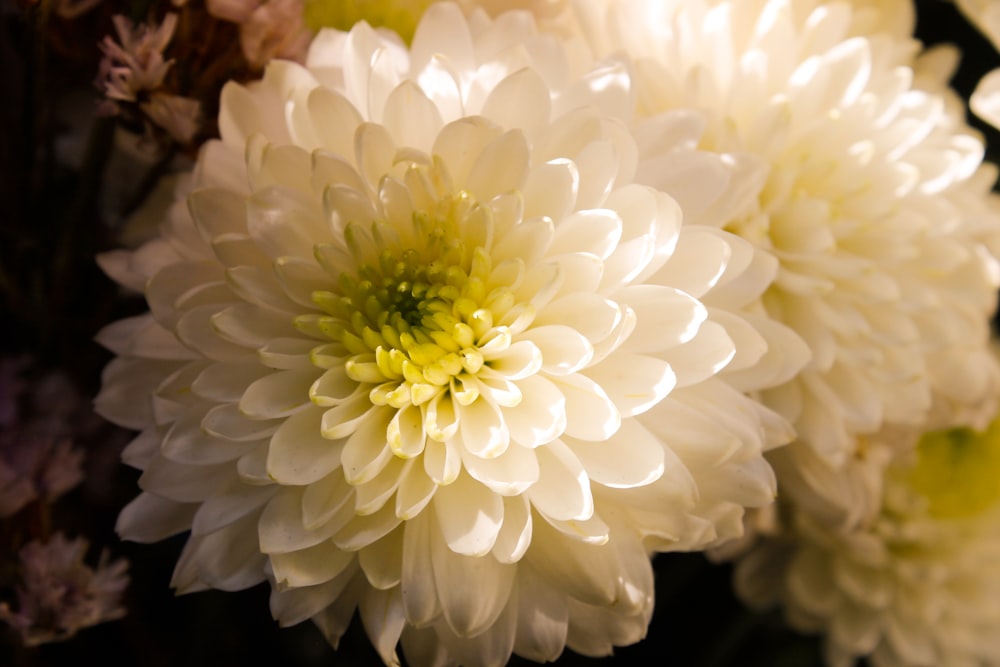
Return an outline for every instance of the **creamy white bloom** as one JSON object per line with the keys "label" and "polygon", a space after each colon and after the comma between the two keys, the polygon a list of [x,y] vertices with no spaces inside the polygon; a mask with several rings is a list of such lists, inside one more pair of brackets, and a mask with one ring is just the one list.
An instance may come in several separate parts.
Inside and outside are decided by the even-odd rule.
{"label": "creamy white bloom", "polygon": [[[777,278],[762,300],[769,314],[802,335],[812,352],[812,361],[797,378],[766,393],[765,402],[794,422],[802,441],[776,454],[807,470],[807,489],[846,511],[857,503],[836,481],[837,471],[853,457],[858,435],[876,433],[886,425],[920,424],[936,402],[986,414],[999,369],[987,346],[997,283],[995,262],[983,243],[997,238],[996,206],[988,197],[993,168],[981,169],[983,143],[940,94],[913,85],[912,41],[885,33],[868,34],[879,22],[853,13],[849,4],[796,0],[650,2],[579,2],[579,15],[599,53],[623,48],[636,57],[636,88],[641,111],[650,115],[688,106],[706,110],[709,121],[699,147],[732,153],[744,164],[763,163],[767,172],[744,210],[720,224],[773,254],[781,264]],[[661,187],[675,176],[653,169],[640,173],[639,180]]]}
{"label": "creamy white bloom", "polygon": [[783,605],[791,625],[806,632],[824,632],[829,665],[850,665],[859,657],[868,655],[877,667],[957,665],[983,666],[1000,664],[1000,567],[1000,487],[995,483],[1000,466],[1000,422],[996,422],[983,434],[964,429],[929,433],[916,448],[905,447],[883,468],[885,487],[879,507],[855,530],[837,531],[805,510],[788,508],[787,531],[779,538],[765,539],[737,565],[737,590],[751,606]]}
{"label": "creamy white bloom", "polygon": [[[633,105],[628,63],[610,59],[576,78],[554,39],[539,36],[529,13],[463,17],[457,5],[429,9],[408,51],[395,36],[358,24],[350,33],[322,32],[313,43],[306,66],[274,61],[257,84],[224,88],[219,121],[221,141],[207,143],[157,238],[135,251],[110,253],[100,261],[111,276],[145,293],[151,312],[107,326],[99,340],[120,356],[107,367],[97,407],[108,419],[143,432],[125,451],[125,461],[143,470],[140,496],[121,512],[118,529],[125,538],[148,542],[191,530],[172,582],[182,593],[212,587],[230,591],[270,580],[272,614],[284,625],[312,619],[335,645],[356,608],[382,659],[393,664],[400,641],[411,664],[504,664],[513,652],[537,660],[552,660],[566,647],[595,656],[643,637],[653,605],[649,550],[697,549],[739,533],[744,508],[769,504],[775,481],[762,452],[792,438],[789,424],[744,394],[787,379],[803,361],[797,350],[769,349],[769,340],[786,341],[788,332],[751,312],[777,267],[744,240],[713,227],[682,223],[682,205],[663,192],[633,183],[635,170],[656,151],[639,151],[627,125]],[[663,159],[714,168],[686,190],[689,204],[706,210],[730,186],[741,190],[744,174],[723,157],[692,151],[700,126],[691,112],[650,119],[642,127],[658,139]]]}

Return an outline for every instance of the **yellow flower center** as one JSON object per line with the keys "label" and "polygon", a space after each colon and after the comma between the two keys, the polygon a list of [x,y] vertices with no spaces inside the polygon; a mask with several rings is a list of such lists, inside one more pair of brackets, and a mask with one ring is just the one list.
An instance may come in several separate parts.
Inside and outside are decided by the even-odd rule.
{"label": "yellow flower center", "polygon": [[466,193],[443,198],[434,213],[416,212],[412,215],[416,247],[403,248],[384,240],[384,222],[373,223],[370,236],[379,248],[377,261],[365,261],[359,236],[366,233],[356,222],[347,224],[344,236],[358,264],[355,272],[341,274],[336,290],[313,292],[313,301],[330,317],[320,317],[317,328],[348,352],[343,363],[347,377],[358,383],[372,385],[369,395],[372,404],[402,408],[425,403],[447,390],[460,405],[470,405],[480,396],[474,377],[487,363],[483,351],[493,354],[508,348],[511,341],[507,323],[530,306],[517,304],[511,286],[494,274],[490,256],[483,245],[466,243],[460,231],[474,220],[487,229],[493,226],[487,210]]}
{"label": "yellow flower center", "polygon": [[411,41],[421,15],[434,0],[306,0],[304,10],[304,19],[309,28],[317,31],[325,27],[348,31],[355,24],[361,21],[365,21],[374,27],[385,27],[398,33],[407,44]]}
{"label": "yellow flower center", "polygon": [[954,429],[926,434],[919,442],[917,464],[908,472],[907,480],[913,489],[928,499],[930,515],[941,518],[956,518],[973,516],[994,505],[1000,498],[1000,419],[992,423],[985,432],[976,432],[970,429]]}

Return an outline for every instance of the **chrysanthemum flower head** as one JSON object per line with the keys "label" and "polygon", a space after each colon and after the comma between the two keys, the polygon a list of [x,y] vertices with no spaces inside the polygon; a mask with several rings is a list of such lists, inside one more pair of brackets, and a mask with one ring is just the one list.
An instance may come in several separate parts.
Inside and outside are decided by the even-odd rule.
{"label": "chrysanthemum flower head", "polygon": [[[136,251],[107,254],[101,261],[112,276],[145,292],[151,313],[108,326],[100,340],[120,356],[107,369],[97,408],[115,422],[143,431],[124,453],[127,462],[142,469],[142,493],[120,516],[119,531],[130,540],[153,540],[191,529],[172,583],[182,591],[272,583],[272,613],[283,625],[313,619],[335,645],[356,609],[381,656],[391,664],[399,641],[412,664],[503,664],[513,652],[536,660],[553,660],[566,646],[594,656],[643,637],[653,603],[649,549],[695,549],[738,532],[743,508],[772,502],[775,480],[761,452],[791,438],[788,424],[744,394],[797,371],[801,356],[767,350],[771,329],[759,333],[745,307],[767,286],[773,265],[759,263],[749,243],[718,229],[682,224],[682,207],[665,193],[632,182],[640,154],[626,124],[633,105],[628,64],[610,60],[575,78],[555,41],[538,35],[529,13],[464,17],[454,4],[432,6],[416,31],[412,48],[365,25],[316,37],[306,67],[275,61],[258,84],[226,86],[219,121],[222,140],[207,144],[158,237]],[[698,125],[683,113],[650,121],[678,160],[685,160]],[[689,189],[689,200],[707,205],[738,175],[719,156],[714,179]]]}
{"label": "chrysanthemum flower head", "polygon": [[764,540],[737,567],[737,589],[750,604],[782,603],[791,624],[804,631],[825,633],[829,665],[851,664],[859,657],[869,655],[875,666],[990,665],[1000,661],[1000,639],[995,631],[1000,620],[1000,572],[997,567],[1000,544],[1000,487],[995,483],[1000,466],[1000,420],[981,433],[964,427],[925,434],[914,448],[904,447],[884,468],[884,488],[878,508],[856,529],[838,530],[798,507],[789,512],[788,529],[781,537]]}
{"label": "chrysanthemum flower head", "polygon": [[[996,206],[987,198],[994,170],[982,167],[983,143],[940,94],[915,87],[907,58],[911,40],[884,33],[870,34],[879,24],[852,11],[850,4],[803,0],[717,1],[578,4],[598,50],[625,49],[637,57],[636,89],[641,111],[654,115],[679,106],[706,109],[708,123],[700,147],[733,153],[746,163],[763,163],[768,171],[746,209],[720,224],[773,254],[781,268],[762,301],[768,313],[800,334],[812,352],[812,361],[798,377],[766,393],[765,402],[795,422],[802,442],[780,452],[812,480],[812,491],[847,509],[854,500],[840,497],[829,472],[848,464],[859,436],[875,434],[886,425],[914,425],[926,418],[934,404],[948,403],[953,414],[964,408],[970,417],[988,415],[997,380],[997,363],[988,350],[989,318],[996,305],[997,266],[987,247],[997,237]],[[659,185],[664,176],[654,170],[642,173],[642,181]]]}

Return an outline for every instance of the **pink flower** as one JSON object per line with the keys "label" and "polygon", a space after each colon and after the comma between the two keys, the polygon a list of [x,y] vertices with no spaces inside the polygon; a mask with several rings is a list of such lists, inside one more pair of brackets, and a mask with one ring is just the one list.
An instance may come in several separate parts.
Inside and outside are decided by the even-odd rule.
{"label": "pink flower", "polygon": [[7,603],[0,603],[0,617],[21,634],[22,640],[28,646],[68,639],[81,629],[103,622],[119,618],[126,613],[121,603],[121,596],[128,584],[127,561],[122,558],[110,563],[107,552],[102,552],[96,569],[92,569],[83,562],[89,543],[81,537],[70,541],[60,532],[45,543],[37,540],[29,543],[20,550],[21,584],[17,587],[18,611],[14,612]]}
{"label": "pink flower", "polygon": [[243,53],[251,67],[260,68],[273,58],[288,59],[303,62],[313,34],[305,24],[303,0],[208,0],[207,5],[209,13],[217,18],[240,25],[240,40]]}
{"label": "pink flower", "polygon": [[177,15],[167,14],[160,26],[152,27],[147,24],[134,25],[123,15],[115,15],[113,21],[121,43],[117,43],[109,36],[104,38],[100,46],[105,55],[100,66],[99,74],[106,96],[113,100],[135,102],[139,92],[152,90],[162,85],[164,78],[172,63],[164,60],[163,51],[171,40],[177,21]]}

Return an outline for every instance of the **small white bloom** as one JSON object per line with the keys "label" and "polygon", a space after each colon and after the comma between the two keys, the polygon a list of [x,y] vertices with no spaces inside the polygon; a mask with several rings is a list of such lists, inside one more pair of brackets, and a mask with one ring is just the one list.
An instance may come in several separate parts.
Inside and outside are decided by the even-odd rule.
{"label": "small white bloom", "polygon": [[866,655],[876,667],[951,665],[992,665],[1000,663],[1000,568],[1000,487],[995,483],[1000,465],[1000,422],[995,422],[984,434],[962,429],[926,434],[917,447],[893,445],[902,452],[876,467],[883,472],[885,486],[877,508],[855,529],[839,530],[802,508],[788,508],[786,531],[778,537],[763,540],[737,564],[736,589],[751,606],[783,605],[790,624],[803,631],[824,633],[829,665],[847,665]]}
{"label": "small white bloom", "polygon": [[[742,239],[712,227],[682,224],[682,206],[662,192],[633,183],[634,171],[655,151],[639,151],[628,127],[632,102],[628,63],[608,60],[575,79],[555,40],[539,35],[529,13],[464,17],[455,4],[430,8],[407,51],[396,36],[359,24],[349,33],[321,32],[304,66],[274,61],[257,84],[224,88],[219,121],[222,140],[205,145],[189,188],[181,189],[159,239],[103,258],[105,269],[127,286],[144,289],[152,313],[112,324],[99,339],[120,356],[108,366],[97,407],[108,419],[143,432],[125,451],[125,461],[143,470],[142,493],[119,517],[120,533],[144,542],[192,530],[172,580],[178,590],[239,589],[270,579],[273,615],[284,625],[312,619],[335,644],[356,608],[381,657],[393,664],[399,641],[412,664],[504,664],[512,654],[552,661],[566,646],[593,656],[642,638],[653,606],[649,549],[697,549],[739,533],[744,508],[772,502],[775,479],[762,453],[792,437],[788,423],[744,394],[796,373],[801,355],[767,348],[783,334],[750,311],[777,268]],[[651,120],[644,126],[678,165],[713,166],[688,192],[689,206],[707,207],[742,175],[722,157],[691,151],[701,125],[689,111]]]}

